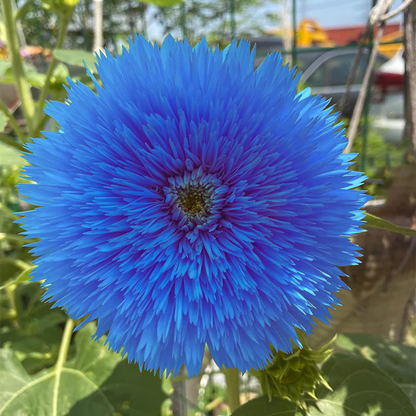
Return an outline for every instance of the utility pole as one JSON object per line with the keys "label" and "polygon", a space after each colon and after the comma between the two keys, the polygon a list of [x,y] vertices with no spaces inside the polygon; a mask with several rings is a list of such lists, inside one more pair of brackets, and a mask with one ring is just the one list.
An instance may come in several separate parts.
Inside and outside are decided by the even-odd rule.
{"label": "utility pole", "polygon": [[292,66],[296,65],[297,57],[297,32],[296,34],[297,28],[297,17],[296,4],[296,0],[292,0],[292,26],[293,32],[292,53]]}
{"label": "utility pole", "polygon": [[291,61],[290,51],[292,46],[292,42],[291,25],[290,20],[291,22],[291,13],[290,0],[283,0],[282,22],[283,30],[283,47],[285,54],[284,58],[288,61]]}
{"label": "utility pole", "polygon": [[103,26],[102,28],[103,20],[103,0],[93,0],[94,8],[93,16],[94,18],[94,52],[98,52],[103,50]]}
{"label": "utility pole", "polygon": [[405,57],[405,89],[404,87],[405,104],[404,108],[406,121],[404,135],[404,141],[409,148],[409,152],[414,154],[416,150],[416,1],[414,0],[408,7],[404,13],[404,35]]}

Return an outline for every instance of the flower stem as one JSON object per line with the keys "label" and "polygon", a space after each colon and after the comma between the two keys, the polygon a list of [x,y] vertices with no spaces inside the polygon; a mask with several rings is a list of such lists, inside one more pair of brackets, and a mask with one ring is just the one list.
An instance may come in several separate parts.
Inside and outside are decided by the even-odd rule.
{"label": "flower stem", "polygon": [[62,368],[66,360],[67,355],[70,343],[72,337],[72,333],[74,326],[74,321],[71,319],[67,319],[63,335],[60,346],[59,354],[58,359],[56,365],[56,371],[62,370]]}
{"label": "flower stem", "polygon": [[[36,118],[36,125],[38,126],[42,121],[44,114],[43,109],[45,104],[45,100],[50,86],[50,82],[54,71],[57,64],[57,59],[52,54],[52,59],[49,66],[46,76],[45,82],[43,87],[41,93],[38,103]],[[70,19],[61,19],[57,43],[55,49],[61,48],[67,31],[68,24]],[[38,135],[39,131],[34,131],[35,135]],[[38,128],[35,129],[38,130]]]}
{"label": "flower stem", "polygon": [[11,312],[10,316],[12,317],[14,326],[17,328],[21,327],[20,326],[19,321],[20,321],[18,313],[18,309],[16,299],[16,288],[15,284],[5,288],[6,290],[7,295],[9,299],[10,306]]}
{"label": "flower stem", "polygon": [[232,414],[240,405],[239,390],[239,371],[235,368],[230,369],[224,369],[222,370],[224,374],[226,379],[228,402]]}
{"label": "flower stem", "polygon": [[0,102],[0,111],[2,111],[8,119],[10,124],[13,129],[15,133],[20,139],[24,144],[25,142],[25,136],[17,121],[14,116],[10,112],[7,106],[2,102]]}
{"label": "flower stem", "polygon": [[0,134],[0,142],[7,144],[9,146],[14,147],[20,151],[22,150],[22,146],[21,144],[16,142],[16,141],[9,136],[2,134]]}
{"label": "flower stem", "polygon": [[58,404],[58,397],[60,381],[62,371],[66,360],[74,326],[74,322],[72,319],[68,319],[66,323],[60,347],[58,359],[55,368],[56,373],[55,378],[52,401],[52,414],[55,415],[57,414]]}
{"label": "flower stem", "polygon": [[15,81],[22,107],[23,112],[25,117],[29,132],[31,132],[35,110],[34,103],[31,94],[29,85],[25,77],[22,61],[20,54],[20,49],[17,34],[13,9],[11,0],[1,0],[2,11],[6,28],[6,36],[8,49],[8,53],[11,59],[13,76]]}

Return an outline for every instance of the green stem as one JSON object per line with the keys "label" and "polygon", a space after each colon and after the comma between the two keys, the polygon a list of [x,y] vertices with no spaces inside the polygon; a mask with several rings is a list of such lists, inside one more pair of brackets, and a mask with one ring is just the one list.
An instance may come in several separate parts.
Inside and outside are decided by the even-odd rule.
{"label": "green stem", "polygon": [[186,18],[186,7],[185,2],[182,2],[180,8],[181,6],[180,24],[181,27],[183,40],[187,37]]}
{"label": "green stem", "polygon": [[227,389],[228,403],[232,414],[240,405],[239,390],[239,371],[235,368],[231,369],[224,369],[222,370],[225,376],[226,380]]}
{"label": "green stem", "polygon": [[67,319],[60,347],[58,359],[55,368],[56,371],[62,371],[62,369],[65,363],[68,352],[69,347],[72,336],[72,332],[74,328],[74,321],[71,319]]}
{"label": "green stem", "polygon": [[34,130],[36,134],[35,133],[36,138],[40,133],[42,129],[43,130],[48,120],[49,116],[48,116],[45,114],[43,114],[43,115],[37,123]]}
{"label": "green stem", "polygon": [[27,244],[38,241],[40,240],[33,238],[28,239],[21,235],[13,234],[9,234],[0,232],[0,241],[2,240],[6,240],[14,242],[23,245],[23,244]]}
{"label": "green stem", "polygon": [[74,322],[72,319],[68,319],[66,323],[60,347],[58,359],[55,368],[56,373],[52,401],[52,414],[57,416],[58,402],[59,392],[60,380],[63,368],[66,360],[74,326]]}
{"label": "green stem", "polygon": [[[45,81],[44,86],[42,89],[40,97],[38,102],[38,106],[36,118],[36,125],[40,124],[44,116],[43,108],[44,108],[46,97],[49,90],[50,84],[51,79],[54,71],[57,64],[57,59],[52,54],[52,59],[47,72]],[[54,49],[60,49],[62,46],[70,19],[62,19],[61,22],[58,37],[57,43]],[[39,133],[39,131],[34,131],[36,137]]]}
{"label": "green stem", "polygon": [[13,323],[16,328],[19,328],[19,324],[18,309],[16,303],[16,291],[15,293],[16,286],[14,285],[8,286],[10,287],[5,288],[9,301],[11,311],[11,315],[9,316],[13,319]]}
{"label": "green stem", "polygon": [[1,111],[5,114],[17,136],[21,139],[23,143],[26,141],[25,136],[17,121],[13,115],[10,112],[8,108],[4,103],[0,101],[0,111]]}
{"label": "green stem", "polygon": [[22,18],[28,12],[30,7],[34,2],[34,0],[27,0],[23,5],[23,6],[19,8],[15,15],[15,19],[16,21]]}
{"label": "green stem", "polygon": [[6,28],[6,35],[8,51],[12,64],[12,69],[13,75],[16,85],[29,132],[31,131],[35,112],[35,106],[31,94],[30,87],[25,77],[22,60],[20,54],[19,41],[18,43],[17,32],[11,0],[1,0],[2,11]]}
{"label": "green stem", "polygon": [[6,135],[2,134],[0,134],[0,142],[2,142],[12,147],[14,147],[20,151],[24,149],[20,143],[18,143],[10,137]]}

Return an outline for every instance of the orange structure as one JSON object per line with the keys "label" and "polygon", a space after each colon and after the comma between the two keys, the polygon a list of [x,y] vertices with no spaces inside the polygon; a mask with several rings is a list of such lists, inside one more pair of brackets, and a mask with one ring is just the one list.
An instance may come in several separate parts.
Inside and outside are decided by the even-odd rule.
{"label": "orange structure", "polygon": [[[365,30],[365,26],[356,26],[337,28],[327,28],[323,29],[317,22],[311,19],[303,19],[300,23],[297,32],[297,44],[299,48],[344,46],[359,42]],[[387,45],[383,45],[379,47],[379,52],[390,58],[393,57],[402,46],[403,33],[400,29],[400,24],[390,24],[385,26],[382,42],[393,42],[398,41],[398,43]],[[283,30],[279,29],[272,29],[266,33],[280,36],[285,34]],[[290,34],[292,37],[292,30]]]}
{"label": "orange structure", "polygon": [[[337,45],[342,46],[354,43],[358,43],[365,31],[365,26],[350,26],[352,27],[334,28],[325,28],[324,31],[328,39],[332,41]],[[396,23],[397,24],[389,24],[385,26],[384,35],[382,38],[382,43],[400,41],[398,43],[387,45],[381,45],[378,50],[382,54],[390,58],[392,58],[402,46],[403,33],[400,28],[400,24]],[[377,33],[377,27],[374,32]]]}
{"label": "orange structure", "polygon": [[[299,48],[304,48],[316,46],[323,47],[331,47],[337,45],[328,38],[325,32],[316,21],[309,19],[303,19],[300,23],[297,32],[297,44]],[[267,33],[272,35],[283,36],[284,34],[283,30],[279,29],[270,29]],[[292,31],[291,32],[291,36],[293,36]]]}

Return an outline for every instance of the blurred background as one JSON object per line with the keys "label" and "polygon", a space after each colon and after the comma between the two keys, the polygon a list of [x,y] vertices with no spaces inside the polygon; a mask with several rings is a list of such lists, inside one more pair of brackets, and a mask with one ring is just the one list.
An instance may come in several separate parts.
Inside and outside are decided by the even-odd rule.
{"label": "blurred background", "polygon": [[[416,135],[416,1],[334,0],[232,0],[196,1],[158,0],[142,2],[133,0],[2,0],[0,20],[0,374],[7,379],[5,394],[0,393],[0,415],[50,415],[37,409],[39,398],[47,404],[53,400],[50,386],[45,384],[55,371],[67,318],[65,313],[39,301],[43,292],[38,283],[28,282],[32,259],[13,214],[33,208],[20,198],[16,186],[24,161],[19,155],[25,143],[42,135],[41,131],[59,128],[43,111],[45,99],[64,101],[67,75],[92,87],[83,67],[83,59],[92,69],[95,58],[92,52],[121,53],[133,33],[138,32],[160,44],[168,33],[195,44],[205,35],[209,44],[224,48],[234,37],[247,39],[256,50],[255,68],[273,51],[280,51],[288,62],[303,72],[299,89],[307,87],[331,100],[345,125],[350,139],[348,151],[360,153],[351,169],[363,170],[369,178],[363,187],[375,198],[366,207],[368,212],[407,228],[416,228],[416,172],[415,157]],[[336,351],[357,355],[375,364],[416,404],[416,238],[382,230],[372,229],[355,239],[362,248],[362,264],[344,270],[350,277],[345,280],[352,290],[340,293],[343,307],[333,312],[334,321],[331,326],[322,325],[310,341],[311,347],[318,348],[340,333],[333,345]],[[71,339],[65,367],[89,379],[89,383],[62,378],[62,406],[56,414],[87,415],[228,415],[229,409],[224,377],[207,352],[200,377],[188,381],[185,368],[175,379],[160,380],[131,366],[89,339],[94,330],[87,327]],[[262,394],[257,378],[245,374],[240,380],[240,402],[245,402]],[[79,383],[79,392],[72,391],[74,384]]]}

